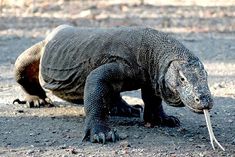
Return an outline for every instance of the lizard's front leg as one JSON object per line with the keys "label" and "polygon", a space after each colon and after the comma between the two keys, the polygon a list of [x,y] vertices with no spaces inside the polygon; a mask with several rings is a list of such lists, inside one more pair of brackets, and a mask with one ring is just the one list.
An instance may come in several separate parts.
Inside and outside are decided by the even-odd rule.
{"label": "lizard's front leg", "polygon": [[84,140],[89,138],[91,142],[95,142],[104,143],[107,141],[114,141],[118,140],[118,136],[116,132],[110,128],[107,122],[110,108],[112,101],[112,95],[121,91],[123,85],[123,81],[129,77],[127,73],[128,70],[124,67],[126,66],[115,63],[108,63],[110,64],[105,64],[92,71],[88,76],[86,80],[84,92],[84,107],[86,115],[85,126],[85,133]]}
{"label": "lizard's front leg", "polygon": [[172,116],[168,116],[164,111],[162,105],[162,101],[161,97],[155,95],[153,90],[150,88],[149,88],[146,87],[141,89],[142,98],[144,102],[145,105],[144,110],[144,120],[146,124],[150,124],[151,126],[158,125],[162,125],[171,127],[175,127],[180,125],[180,121],[176,117]]}

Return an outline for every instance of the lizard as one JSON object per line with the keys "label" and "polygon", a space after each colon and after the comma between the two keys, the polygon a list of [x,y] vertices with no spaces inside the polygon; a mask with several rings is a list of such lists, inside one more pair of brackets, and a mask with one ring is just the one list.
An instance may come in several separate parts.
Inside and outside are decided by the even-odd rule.
{"label": "lizard", "polygon": [[180,42],[166,33],[147,27],[125,27],[103,28],[78,28],[67,25],[60,25],[47,35],[45,39],[37,43],[23,52],[17,59],[15,63],[15,77],[16,81],[22,88],[26,96],[24,102],[16,98],[15,102],[26,103],[31,107],[37,107],[51,104],[47,96],[45,91],[50,91],[55,95],[62,99],[76,104],[83,103],[86,116],[84,130],[84,140],[89,140],[92,142],[104,143],[108,141],[115,142],[119,137],[117,131],[111,128],[108,122],[109,115],[126,115],[135,116],[140,113],[139,109],[129,105],[121,98],[120,92],[141,89],[141,96],[144,103],[143,119],[146,124],[149,123],[152,125],[160,124],[172,127],[179,126],[180,122],[177,117],[168,115],[163,111],[162,100],[171,106],[178,107],[188,106],[193,112],[199,113],[203,113],[203,109],[211,109],[213,105],[213,101],[211,93],[209,89],[207,79],[208,75],[200,59],[196,56]]}

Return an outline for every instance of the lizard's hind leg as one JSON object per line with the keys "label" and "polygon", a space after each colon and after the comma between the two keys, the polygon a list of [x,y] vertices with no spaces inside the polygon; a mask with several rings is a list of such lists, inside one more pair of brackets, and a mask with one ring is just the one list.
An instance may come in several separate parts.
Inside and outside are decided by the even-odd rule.
{"label": "lizard's hind leg", "polygon": [[52,105],[50,100],[47,97],[45,92],[41,86],[39,82],[39,67],[41,55],[41,50],[44,45],[43,41],[34,45],[28,49],[23,52],[17,59],[15,63],[15,71],[14,71],[16,82],[20,84],[20,85],[24,91],[26,96],[24,101],[20,101],[19,99],[14,100],[13,103],[17,102],[20,104],[26,104],[28,108],[29,107],[38,107],[47,105],[50,106]]}
{"label": "lizard's hind leg", "polygon": [[113,116],[130,117],[141,117],[141,112],[143,111],[143,107],[139,105],[136,105],[132,106],[128,104],[127,103],[125,100],[124,101],[120,95],[120,93],[115,93],[117,94],[114,94],[113,102],[114,102],[111,107],[110,111],[110,115]]}

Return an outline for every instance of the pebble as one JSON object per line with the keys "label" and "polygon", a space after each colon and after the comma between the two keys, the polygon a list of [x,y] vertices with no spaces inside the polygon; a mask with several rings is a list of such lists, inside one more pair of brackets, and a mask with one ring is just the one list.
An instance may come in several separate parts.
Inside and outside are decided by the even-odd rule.
{"label": "pebble", "polygon": [[19,109],[21,110],[16,110],[17,113],[24,113],[24,110],[23,110]]}
{"label": "pebble", "polygon": [[136,135],[135,133],[134,138],[138,139],[140,136],[141,135]]}
{"label": "pebble", "polygon": [[67,147],[67,145],[63,145],[58,148],[60,149],[66,149]]}
{"label": "pebble", "polygon": [[123,140],[127,138],[129,136],[127,134],[123,133],[119,133],[119,136],[120,140]]}
{"label": "pebble", "polygon": [[150,123],[146,123],[144,126],[148,128],[151,128],[152,126],[152,124]]}
{"label": "pebble", "polygon": [[186,132],[187,130],[187,129],[180,127],[180,128],[176,130],[179,132]]}
{"label": "pebble", "polygon": [[195,140],[193,138],[190,138],[187,140],[191,142]]}
{"label": "pebble", "polygon": [[29,136],[35,136],[35,133],[29,133]]}
{"label": "pebble", "polygon": [[218,87],[221,88],[225,88],[225,85],[221,84],[219,84]]}
{"label": "pebble", "polygon": [[39,140],[35,140],[34,143],[40,143],[40,141]]}
{"label": "pebble", "polygon": [[203,140],[207,138],[206,137],[202,135],[199,135],[199,138]]}
{"label": "pebble", "polygon": [[30,150],[25,153],[28,155],[33,154],[35,151],[34,150]]}
{"label": "pebble", "polygon": [[196,148],[203,148],[203,149],[207,146],[202,144],[200,145],[196,145]]}
{"label": "pebble", "polygon": [[131,146],[128,141],[124,141],[120,142],[120,147],[126,148],[127,147],[131,147]]}
{"label": "pebble", "polygon": [[77,150],[73,148],[71,151],[72,154],[78,154],[78,151]]}
{"label": "pebble", "polygon": [[51,140],[48,139],[44,139],[43,142],[49,142]]}
{"label": "pebble", "polygon": [[69,152],[72,154],[78,154],[78,152],[75,148],[71,148],[71,147],[65,150]]}
{"label": "pebble", "polygon": [[233,145],[235,145],[235,139],[232,139],[234,140],[230,143]]}
{"label": "pebble", "polygon": [[228,120],[229,123],[233,123],[233,120],[231,119]]}

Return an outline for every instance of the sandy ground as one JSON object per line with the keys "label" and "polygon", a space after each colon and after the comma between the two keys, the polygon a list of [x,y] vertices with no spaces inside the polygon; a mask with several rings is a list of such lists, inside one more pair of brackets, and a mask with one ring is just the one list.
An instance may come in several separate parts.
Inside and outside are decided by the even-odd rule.
{"label": "sandy ground", "polygon": [[[37,3],[32,7],[29,2],[23,6],[3,6],[0,21],[0,156],[59,156],[63,157],[72,156],[152,156],[168,156],[172,157],[185,156],[235,156],[235,34],[235,2],[231,1],[225,6],[221,3],[212,2],[217,6],[167,5],[152,5],[148,4],[142,5],[137,4],[106,3],[102,1],[80,1],[60,1],[49,4],[45,2]],[[44,38],[52,29],[61,24],[68,24],[80,27],[142,26],[152,27],[169,33],[182,42],[202,60],[209,74],[209,85],[215,100],[215,104],[211,113],[211,117],[215,135],[226,150],[225,152],[218,149],[213,150],[210,144],[208,133],[205,123],[204,116],[193,113],[188,108],[175,108],[164,105],[166,112],[170,115],[177,116],[181,121],[181,127],[175,128],[160,127],[150,128],[145,128],[140,118],[111,118],[110,123],[116,128],[123,138],[123,140],[105,145],[86,142],[81,143],[83,132],[84,114],[82,106],[76,106],[65,102],[49,94],[51,98],[55,101],[56,107],[51,108],[29,109],[19,105],[13,105],[12,101],[16,98],[23,98],[23,93],[19,86],[14,82],[13,73],[15,59],[25,49]],[[140,91],[124,92],[123,97],[131,104],[144,104],[140,98]]]}

